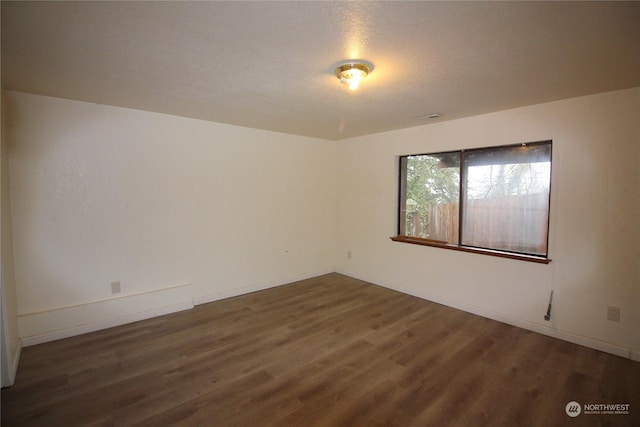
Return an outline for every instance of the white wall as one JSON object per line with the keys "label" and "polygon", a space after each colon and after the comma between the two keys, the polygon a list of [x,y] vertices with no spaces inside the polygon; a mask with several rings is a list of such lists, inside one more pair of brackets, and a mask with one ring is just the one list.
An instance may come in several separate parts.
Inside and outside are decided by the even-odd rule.
{"label": "white wall", "polygon": [[[30,344],[188,307],[192,301],[200,303],[335,270],[356,277],[513,324],[628,357],[639,358],[640,254],[640,87],[341,141],[337,143],[132,110],[7,91],[9,158],[15,267],[20,336]],[[554,141],[550,249],[551,264],[545,265],[393,242],[388,238],[396,233],[397,185],[397,155],[506,144],[547,139]],[[620,323],[605,320],[608,305],[622,307]],[[556,289],[551,323],[543,320],[551,288]],[[109,292],[111,281],[121,281],[123,292],[115,297]]]}
{"label": "white wall", "polygon": [[[335,142],[326,141],[127,109],[7,91],[7,135],[10,142],[10,164],[15,264],[20,333],[26,345],[188,307],[191,299],[200,303],[333,271],[335,248]],[[126,297],[138,298],[142,295],[150,302],[145,306],[146,316],[131,310]],[[100,325],[88,325],[97,303],[101,310]],[[110,283],[120,280],[123,293],[112,296]],[[118,309],[111,310],[113,297],[123,297]],[[184,290],[176,298],[174,290]]]}
{"label": "white wall", "polygon": [[2,321],[0,345],[1,344],[0,356],[1,382],[2,387],[11,386],[14,382],[22,346],[18,333],[17,320],[17,309],[16,288],[14,276],[13,251],[9,186],[8,151],[7,139],[4,133],[5,111],[3,107],[4,101],[4,92],[0,81],[0,119],[1,125],[0,134],[0,227],[0,317]]}
{"label": "white wall", "polygon": [[[555,102],[342,141],[338,145],[338,227],[336,268],[339,272],[541,332],[629,357],[640,358],[640,272],[640,88]],[[397,233],[398,155],[553,139],[553,155],[550,251],[551,264],[545,265],[395,242],[388,239]],[[621,307],[621,321],[617,323],[606,320],[608,305]],[[551,288],[555,290],[551,323],[543,321]]]}
{"label": "white wall", "polygon": [[9,180],[7,146],[6,138],[2,135],[0,155],[0,189],[1,193],[0,206],[0,217],[1,229],[0,236],[1,278],[0,276],[2,323],[2,350],[0,354],[2,361],[2,386],[12,385],[14,381],[21,348],[21,342],[18,335],[17,320],[17,310],[16,287],[14,277],[13,253],[11,219],[11,211],[9,191]]}

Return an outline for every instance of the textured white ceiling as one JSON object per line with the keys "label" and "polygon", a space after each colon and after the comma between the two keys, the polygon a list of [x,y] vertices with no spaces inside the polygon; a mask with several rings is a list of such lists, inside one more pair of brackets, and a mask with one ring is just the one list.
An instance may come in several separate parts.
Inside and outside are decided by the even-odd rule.
{"label": "textured white ceiling", "polygon": [[[426,124],[511,108],[640,85],[640,2],[626,2],[185,2],[2,2],[2,80],[6,89],[152,111],[333,140]],[[337,62],[360,57],[373,63],[376,67],[357,92],[351,92],[332,74]],[[442,118],[429,121],[414,118],[434,112],[442,113]]]}

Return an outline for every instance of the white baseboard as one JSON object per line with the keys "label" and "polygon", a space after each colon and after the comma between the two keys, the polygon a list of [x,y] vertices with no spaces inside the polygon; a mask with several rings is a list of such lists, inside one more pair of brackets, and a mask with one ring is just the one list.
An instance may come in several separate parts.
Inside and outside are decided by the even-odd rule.
{"label": "white baseboard", "polygon": [[197,297],[194,297],[194,304],[197,305],[204,304],[237,296],[268,289],[299,281],[327,274],[333,273],[335,270],[327,270],[311,274],[285,279],[284,281],[272,282],[251,285],[218,292]]}
{"label": "white baseboard", "polygon": [[421,290],[395,284],[381,283],[374,279],[361,276],[356,276],[347,272],[337,271],[339,273],[407,294],[430,301],[511,325],[576,344],[608,353],[638,361],[640,361],[640,351],[634,350],[595,339],[575,334],[521,319],[511,317],[479,307],[465,304],[437,295]]}
{"label": "white baseboard", "polygon": [[28,346],[78,335],[167,314],[193,308],[190,283],[157,290],[78,305],[58,308],[44,311],[18,315],[18,332],[24,346]]}

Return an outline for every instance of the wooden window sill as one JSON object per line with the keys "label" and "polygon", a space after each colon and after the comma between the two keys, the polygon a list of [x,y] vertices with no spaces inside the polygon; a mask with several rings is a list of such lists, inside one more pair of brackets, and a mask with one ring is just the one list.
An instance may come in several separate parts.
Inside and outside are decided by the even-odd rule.
{"label": "wooden window sill", "polygon": [[389,238],[393,241],[428,246],[459,251],[493,256],[531,262],[543,264],[549,264],[552,260],[544,257],[506,252],[458,245],[448,243],[443,241],[426,239],[407,236],[394,236]]}

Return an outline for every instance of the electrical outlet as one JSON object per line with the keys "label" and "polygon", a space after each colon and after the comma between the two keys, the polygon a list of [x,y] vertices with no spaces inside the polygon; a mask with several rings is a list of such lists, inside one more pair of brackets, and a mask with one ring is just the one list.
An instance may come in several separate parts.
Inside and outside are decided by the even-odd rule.
{"label": "electrical outlet", "polygon": [[619,307],[609,306],[608,305],[607,316],[607,320],[611,321],[618,322],[620,321],[621,311]]}
{"label": "electrical outlet", "polygon": [[120,293],[121,291],[121,285],[120,281],[113,281],[115,282],[111,282],[111,293],[113,294]]}

